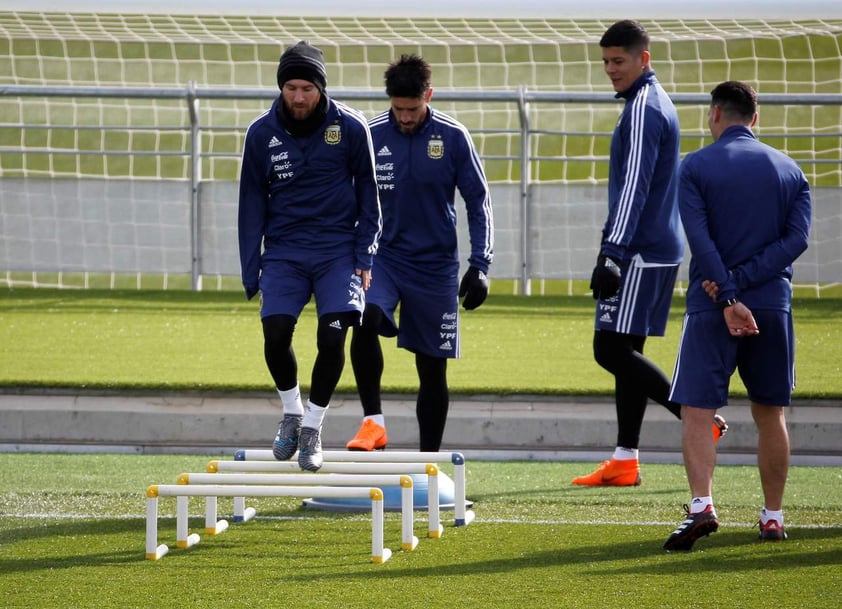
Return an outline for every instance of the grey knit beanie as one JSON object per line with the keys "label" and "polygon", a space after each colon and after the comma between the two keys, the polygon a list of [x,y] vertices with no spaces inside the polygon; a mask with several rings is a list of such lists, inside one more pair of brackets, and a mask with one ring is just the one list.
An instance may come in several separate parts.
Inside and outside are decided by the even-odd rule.
{"label": "grey knit beanie", "polygon": [[323,94],[327,83],[327,75],[322,51],[308,42],[303,40],[287,48],[281,56],[276,79],[281,90],[286,80],[301,79],[314,83]]}

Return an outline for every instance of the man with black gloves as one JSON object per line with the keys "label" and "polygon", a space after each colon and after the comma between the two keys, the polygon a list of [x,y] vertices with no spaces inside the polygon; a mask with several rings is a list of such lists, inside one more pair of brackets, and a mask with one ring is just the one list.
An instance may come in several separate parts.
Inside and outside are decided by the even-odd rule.
{"label": "man with black gloves", "polygon": [[[670,382],[660,369],[642,354],[647,336],[664,336],[675,280],[684,250],[677,204],[679,153],[679,124],[676,110],[650,67],[649,37],[644,27],[635,21],[625,20],[613,24],[600,39],[604,69],[611,81],[617,97],[625,100],[625,105],[612,137],[610,149],[608,214],[590,286],[597,301],[593,348],[596,362],[615,376],[615,398],[618,427],[617,443],[613,456],[591,474],[573,479],[573,484],[591,486],[638,486],[641,480],[638,456],[639,437],[648,398],[655,400],[680,418],[680,405],[668,400]],[[717,440],[727,427],[719,417],[714,424],[713,435]]]}
{"label": "man with black gloves", "polygon": [[[252,122],[246,133],[240,181],[238,229],[242,279],[249,300],[260,291],[265,360],[285,411],[273,444],[274,458],[286,461],[297,451],[300,468],[314,472],[322,466],[321,426],[333,392],[344,368],[346,329],[360,324],[364,303],[364,290],[369,288],[372,263],[382,225],[373,161],[373,143],[364,115],[326,96],[326,71],[321,50],[303,41],[284,50],[276,76],[281,93],[270,109]],[[297,362],[291,343],[298,317],[314,293],[318,316],[317,339],[318,353],[313,366],[309,400],[303,405],[299,390]]]}
{"label": "man with black gloves", "polygon": [[[384,361],[378,336],[397,337],[398,346],[413,352],[420,383],[416,406],[421,451],[439,451],[450,403],[446,374],[447,359],[460,357],[458,298],[466,310],[476,309],[485,301],[490,286],[486,275],[492,259],[493,233],[492,209],[484,170],[466,127],[428,105],[432,95],[430,66],[419,56],[403,55],[385,71],[385,87],[392,107],[369,121],[375,148],[376,173],[383,213],[383,232],[361,327],[354,328],[351,344],[351,358],[364,415],[360,429],[346,447],[353,450],[383,449],[387,443],[386,423],[381,406],[381,380]],[[459,260],[456,225],[455,197],[457,188],[466,204],[471,249],[468,269],[458,283]],[[400,303],[400,324],[394,314]]]}

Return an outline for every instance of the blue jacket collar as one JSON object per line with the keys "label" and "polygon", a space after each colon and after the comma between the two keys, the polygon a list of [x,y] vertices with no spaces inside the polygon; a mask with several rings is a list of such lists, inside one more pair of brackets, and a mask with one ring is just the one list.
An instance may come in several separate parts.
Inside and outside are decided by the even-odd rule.
{"label": "blue jacket collar", "polygon": [[630,88],[624,91],[616,93],[615,98],[631,99],[636,95],[640,88],[646,84],[656,84],[658,81],[653,70],[649,70],[638,77]]}
{"label": "blue jacket collar", "polygon": [[724,130],[720,135],[719,140],[730,140],[742,137],[749,137],[756,140],[756,136],[749,126],[739,125],[731,125]]}
{"label": "blue jacket collar", "polygon": [[424,131],[428,130],[432,122],[431,119],[434,111],[432,107],[428,105],[427,108],[427,113],[426,117],[418,130],[412,134],[404,134],[401,130],[391,110],[389,112],[388,119],[393,128],[400,133],[406,135],[412,135],[424,132]]}

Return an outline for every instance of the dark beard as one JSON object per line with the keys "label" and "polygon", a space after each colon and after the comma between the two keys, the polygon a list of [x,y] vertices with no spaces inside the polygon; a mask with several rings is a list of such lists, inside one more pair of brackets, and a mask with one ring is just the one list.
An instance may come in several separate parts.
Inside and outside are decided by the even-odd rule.
{"label": "dark beard", "polygon": [[293,118],[289,113],[282,98],[277,107],[277,115],[280,122],[286,131],[295,137],[309,136],[315,132],[323,123],[326,116],[327,104],[327,100],[324,94],[322,94],[319,101],[314,110],[306,119],[300,120]]}

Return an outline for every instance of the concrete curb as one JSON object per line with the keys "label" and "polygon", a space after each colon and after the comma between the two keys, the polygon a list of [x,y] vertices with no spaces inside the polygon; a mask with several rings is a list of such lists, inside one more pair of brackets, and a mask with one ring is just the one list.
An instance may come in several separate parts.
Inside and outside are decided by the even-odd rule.
{"label": "concrete curb", "polygon": [[[56,451],[97,452],[108,450],[148,453],[183,452],[227,452],[236,448],[269,448],[281,414],[279,401],[271,395],[172,395],[84,394],[55,392],[0,393],[0,452]],[[615,444],[616,424],[613,401],[608,399],[531,396],[476,396],[453,398],[442,450],[458,450],[467,455],[489,458],[590,460],[603,459]],[[787,411],[794,464],[804,460],[842,464],[842,404],[834,401],[796,401]],[[757,436],[747,403],[736,401],[722,411],[731,429],[719,446],[721,463],[730,460],[752,462]],[[648,408],[640,445],[645,453],[680,459],[680,426],[669,412],[655,404]],[[417,450],[417,430],[414,396],[390,396],[384,403],[391,449]],[[335,396],[323,427],[323,444],[326,449],[342,449],[359,425],[362,413],[356,396]]]}

